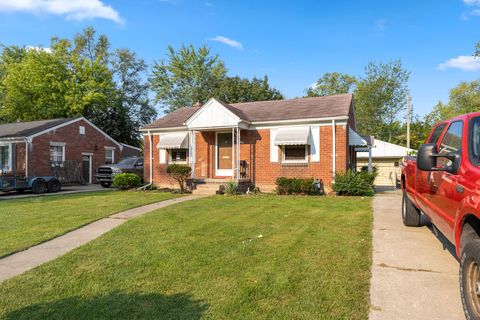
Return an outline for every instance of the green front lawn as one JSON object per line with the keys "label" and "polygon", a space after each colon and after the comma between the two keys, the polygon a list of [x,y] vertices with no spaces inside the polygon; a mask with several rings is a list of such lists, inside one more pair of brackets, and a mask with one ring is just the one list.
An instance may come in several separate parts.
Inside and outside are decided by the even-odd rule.
{"label": "green front lawn", "polygon": [[0,318],[11,319],[291,319],[367,319],[369,307],[369,285],[371,258],[371,200],[358,198],[253,196],[223,197],[216,196],[174,205],[132,220],[94,241],[73,251],[65,256],[0,284]]}
{"label": "green front lawn", "polygon": [[118,212],[147,204],[172,198],[177,196],[169,193],[149,192],[129,192],[101,191],[103,192],[26,198],[0,201],[0,257],[22,250],[60,235],[91,222]]}

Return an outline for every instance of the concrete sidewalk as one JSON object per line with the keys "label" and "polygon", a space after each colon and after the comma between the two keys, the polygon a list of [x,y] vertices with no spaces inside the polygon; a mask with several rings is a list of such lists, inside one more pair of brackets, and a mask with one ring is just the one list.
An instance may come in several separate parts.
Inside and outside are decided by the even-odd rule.
{"label": "concrete sidewalk", "polygon": [[401,215],[402,194],[398,191],[379,194],[373,198],[373,258],[370,294],[371,301],[370,320],[433,319],[465,319],[460,298],[458,272],[459,265],[454,254],[454,247],[424,219],[427,226],[416,228],[405,227],[402,222]]}
{"label": "concrete sidewalk", "polygon": [[53,260],[80,246],[93,240],[122,224],[131,219],[143,214],[178,203],[201,198],[206,196],[189,195],[189,196],[167,200],[124,211],[99,220],[63,235],[18,253],[6,257],[0,260],[0,282],[20,274],[49,261]]}

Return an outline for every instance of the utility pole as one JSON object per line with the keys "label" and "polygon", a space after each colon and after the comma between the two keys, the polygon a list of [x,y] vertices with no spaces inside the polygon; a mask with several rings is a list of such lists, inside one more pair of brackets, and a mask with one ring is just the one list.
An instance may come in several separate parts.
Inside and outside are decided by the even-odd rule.
{"label": "utility pole", "polygon": [[410,101],[410,97],[411,96],[407,95],[407,117],[406,121],[407,127],[407,148],[410,148],[410,127],[411,117],[410,112],[411,114]]}

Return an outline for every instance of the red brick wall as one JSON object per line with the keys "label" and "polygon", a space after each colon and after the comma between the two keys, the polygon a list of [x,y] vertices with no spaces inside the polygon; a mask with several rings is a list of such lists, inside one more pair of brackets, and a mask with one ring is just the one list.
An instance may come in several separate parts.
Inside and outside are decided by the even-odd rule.
{"label": "red brick wall", "polygon": [[[310,162],[310,157],[307,165],[301,166],[282,165],[281,161],[282,157],[281,148],[278,146],[279,162],[274,163],[270,162],[270,129],[248,130],[241,130],[241,160],[247,160],[247,176],[258,186],[264,190],[272,190],[275,186],[275,179],[280,176],[293,177],[320,178],[328,191],[332,180],[332,126],[320,126],[320,162]],[[215,178],[215,132],[197,132],[196,139],[196,150],[195,177],[200,178]],[[347,125],[336,125],[336,172],[343,172],[347,170],[348,142]],[[166,173],[167,164],[159,164],[159,150],[155,147],[159,141],[159,136],[155,134],[153,144],[153,179],[156,184],[163,187],[170,187],[175,186],[175,182],[170,179]],[[145,181],[149,181],[149,169],[150,163],[149,146],[149,139],[146,135],[144,139],[145,171]]]}
{"label": "red brick wall", "polygon": [[[65,160],[76,160],[82,164],[82,153],[89,153],[93,154],[92,161],[92,180],[95,181],[94,177],[97,167],[105,163],[105,146],[111,147],[115,147],[114,156],[116,162],[121,159],[121,152],[118,146],[93,127],[83,120],[81,120],[33,138],[32,142],[29,145],[28,155],[29,161],[29,176],[40,175],[51,175],[50,160],[50,142],[66,143],[65,148]],[[25,157],[24,148],[17,144],[17,168],[24,167]],[[85,135],[79,135],[79,126],[85,126]]]}

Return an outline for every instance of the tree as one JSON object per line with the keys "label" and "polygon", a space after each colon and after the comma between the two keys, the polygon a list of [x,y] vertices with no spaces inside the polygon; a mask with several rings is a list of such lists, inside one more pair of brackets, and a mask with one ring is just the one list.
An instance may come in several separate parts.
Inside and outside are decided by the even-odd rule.
{"label": "tree", "polygon": [[268,82],[268,77],[264,76],[263,80],[255,77],[251,80],[237,76],[235,77],[227,77],[221,81],[215,97],[227,103],[248,102],[257,101],[276,100],[280,100],[284,98],[280,91],[270,86]]}
{"label": "tree", "polygon": [[365,76],[359,80],[355,92],[355,98],[357,122],[359,126],[359,131],[363,134],[373,135],[382,140],[391,141],[398,129],[399,123],[399,116],[405,107],[408,90],[407,84],[410,73],[404,69],[400,60],[396,60],[388,63],[376,63],[372,62],[368,64],[365,70]]}
{"label": "tree", "polygon": [[434,124],[437,122],[462,114],[477,111],[480,109],[480,80],[475,80],[470,82],[462,82],[456,87],[450,90],[449,100],[446,104],[439,102],[434,106],[433,111],[426,116],[430,124]]}
{"label": "tree", "polygon": [[112,52],[107,36],[101,35],[97,37],[94,29],[90,27],[77,34],[72,41],[53,37],[49,50],[39,48],[29,49],[12,46],[3,48],[0,58],[0,121],[24,121],[62,117],[84,116],[116,140],[138,146],[140,144],[139,127],[153,120],[155,112],[148,98],[148,85],[144,79],[147,67],[144,61],[136,57],[134,53],[125,49]]}
{"label": "tree", "polygon": [[168,48],[168,58],[159,62],[155,62],[153,69],[153,74],[150,79],[151,87],[155,94],[155,102],[160,103],[166,112],[170,112],[186,106],[191,106],[198,102],[204,103],[215,94],[227,71],[223,63],[217,55],[211,56],[210,51],[205,45],[197,49],[191,46],[182,46],[178,52],[174,50],[170,45]]}
{"label": "tree", "polygon": [[148,83],[144,80],[143,76],[146,71],[147,66],[144,60],[138,58],[135,53],[127,49],[118,49],[115,52],[112,64],[112,69],[116,85],[116,93],[111,102],[106,112],[101,112],[98,116],[104,130],[117,140],[136,146],[140,145],[139,132],[140,127],[153,121],[156,116],[156,112],[149,99],[148,94],[149,87]]}
{"label": "tree", "polygon": [[356,85],[357,79],[353,76],[347,74],[336,72],[331,73],[325,73],[316,83],[314,87],[308,88],[306,92],[308,97],[326,96],[331,95],[347,93],[352,92]]}

